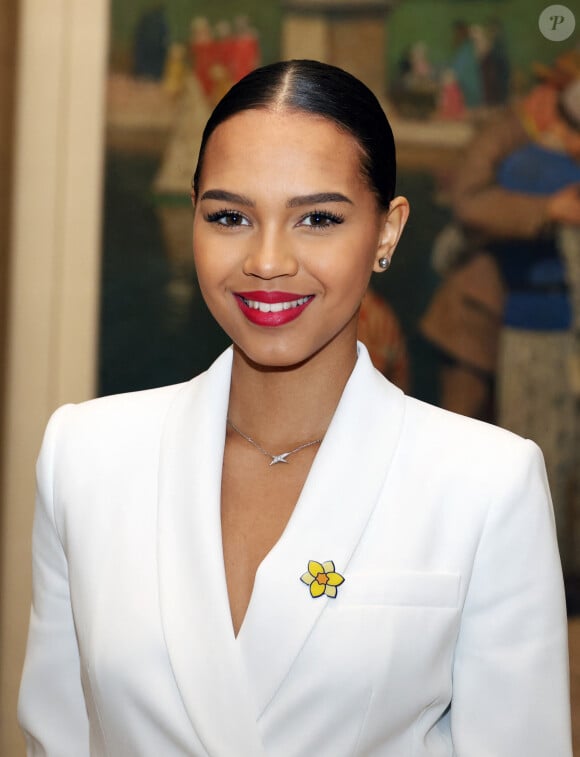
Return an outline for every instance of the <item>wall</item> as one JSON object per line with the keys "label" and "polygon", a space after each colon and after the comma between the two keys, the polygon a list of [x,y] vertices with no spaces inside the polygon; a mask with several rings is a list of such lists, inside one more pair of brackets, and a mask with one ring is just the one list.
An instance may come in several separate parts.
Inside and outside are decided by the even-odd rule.
{"label": "wall", "polygon": [[[89,398],[94,393],[99,282],[101,178],[102,172],[105,66],[108,28],[108,0],[50,0],[19,0],[19,16],[10,256],[7,305],[1,461],[4,473],[0,495],[1,528],[0,611],[0,754],[12,757],[23,755],[23,742],[16,723],[16,701],[27,629],[30,600],[30,538],[34,493],[34,462],[48,416],[59,403]],[[2,0],[2,14],[13,5]]]}
{"label": "wall", "polygon": [[[13,124],[16,44],[17,14],[17,0],[5,0],[0,5],[0,397],[4,395],[6,352],[6,329],[8,286],[8,274],[9,254],[12,164],[13,144]],[[2,429],[3,403],[0,398],[0,428]],[[0,487],[3,473],[0,468]],[[3,443],[0,437],[0,449]]]}
{"label": "wall", "polygon": [[[13,121],[14,101],[17,13],[17,0],[4,0],[0,5],[0,451],[5,449],[6,443],[2,433],[5,414],[3,400],[5,391],[7,350],[6,339],[7,333],[6,322],[8,311],[8,288],[10,233],[10,219],[12,188]],[[6,608],[0,604],[0,651],[4,648],[4,629],[7,619]],[[6,531],[2,527],[3,514],[0,509],[0,566],[3,562],[5,539],[1,537]],[[3,484],[3,461],[0,455],[0,491]],[[0,692],[0,713],[4,710],[4,701]],[[4,662],[0,659],[0,671],[4,666]],[[0,734],[4,726],[0,725]]]}

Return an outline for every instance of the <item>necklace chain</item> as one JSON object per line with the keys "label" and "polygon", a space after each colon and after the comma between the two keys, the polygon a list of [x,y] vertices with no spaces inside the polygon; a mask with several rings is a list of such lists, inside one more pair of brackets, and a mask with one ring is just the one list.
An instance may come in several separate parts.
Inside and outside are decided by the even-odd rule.
{"label": "necklace chain", "polygon": [[273,454],[262,447],[254,440],[245,434],[228,418],[227,423],[233,430],[263,454],[271,459],[270,466],[280,463],[288,463],[288,457],[308,447],[321,443],[323,439],[322,438],[307,442],[287,452],[284,452],[278,455]]}

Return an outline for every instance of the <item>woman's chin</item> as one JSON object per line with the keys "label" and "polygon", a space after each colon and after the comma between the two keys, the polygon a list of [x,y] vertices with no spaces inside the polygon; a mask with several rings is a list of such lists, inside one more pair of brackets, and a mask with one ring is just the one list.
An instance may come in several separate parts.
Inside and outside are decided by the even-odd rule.
{"label": "woman's chin", "polygon": [[289,371],[300,368],[313,361],[317,362],[328,359],[332,362],[343,360],[347,362],[351,353],[356,355],[356,329],[347,327],[335,334],[327,334],[316,340],[276,339],[269,343],[258,343],[254,342],[250,344],[246,341],[234,341],[235,350],[242,357],[246,364],[262,371]]}
{"label": "woman's chin", "polygon": [[260,349],[255,346],[248,348],[238,343],[234,343],[234,348],[247,365],[262,371],[266,371],[270,370],[274,371],[291,370],[300,366],[307,362],[312,355],[304,352],[293,349],[288,349],[276,344],[276,348]]}

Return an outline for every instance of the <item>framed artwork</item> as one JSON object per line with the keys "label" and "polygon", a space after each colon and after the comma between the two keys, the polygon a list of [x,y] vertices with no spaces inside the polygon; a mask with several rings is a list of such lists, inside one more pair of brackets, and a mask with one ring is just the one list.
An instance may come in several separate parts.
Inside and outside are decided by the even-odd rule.
{"label": "framed artwork", "polygon": [[367,82],[382,101],[392,121],[399,154],[398,191],[411,199],[411,218],[388,274],[370,282],[376,295],[387,304],[405,343],[409,391],[422,399],[438,402],[437,356],[417,327],[441,278],[430,262],[434,240],[450,219],[448,187],[464,148],[482,118],[530,90],[540,66],[549,66],[571,43],[554,44],[538,32],[538,15],[544,4],[527,0],[399,0],[311,0],[284,0],[266,4],[257,0],[169,1],[152,5],[148,0],[112,0],[111,9],[99,371],[99,394],[106,394],[185,380],[206,368],[228,342],[206,309],[198,289],[192,258],[190,184],[203,126],[214,104],[233,82],[257,65],[288,57],[315,57],[347,68]]}

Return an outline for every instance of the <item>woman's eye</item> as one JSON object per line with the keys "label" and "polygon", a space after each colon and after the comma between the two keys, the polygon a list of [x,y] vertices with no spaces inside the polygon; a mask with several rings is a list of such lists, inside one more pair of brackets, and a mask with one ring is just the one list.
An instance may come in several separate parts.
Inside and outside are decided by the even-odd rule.
{"label": "woman's eye", "polygon": [[206,219],[209,223],[213,223],[221,226],[232,227],[244,226],[249,225],[248,219],[242,214],[236,211],[230,210],[221,210],[207,215]]}
{"label": "woman's eye", "polygon": [[344,219],[343,217],[326,211],[315,211],[308,214],[302,218],[299,224],[305,226],[313,228],[325,229],[342,223]]}

